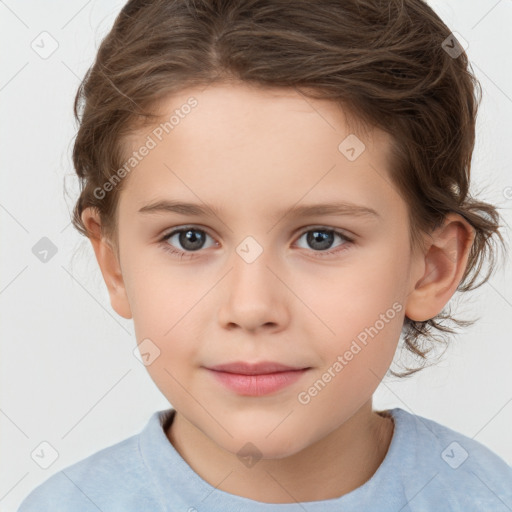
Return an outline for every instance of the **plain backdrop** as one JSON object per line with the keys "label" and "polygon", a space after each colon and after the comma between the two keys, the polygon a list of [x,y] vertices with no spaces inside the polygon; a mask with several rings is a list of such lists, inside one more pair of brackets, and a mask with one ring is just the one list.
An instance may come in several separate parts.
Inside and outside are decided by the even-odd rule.
{"label": "plain backdrop", "polygon": [[[76,128],[71,111],[75,92],[98,47],[124,2],[111,0],[75,1],[54,0],[38,1],[0,1],[0,42],[2,48],[0,74],[0,177],[1,267],[0,280],[1,348],[0,426],[1,430],[0,511],[14,511],[29,491],[59,470],[95,452],[141,431],[154,411],[171,407],[132,352],[136,345],[132,323],[114,313],[90,243],[76,232],[69,221],[77,190],[70,155]],[[453,309],[463,318],[481,317],[473,327],[459,333],[439,365],[403,381],[386,377],[375,394],[375,409],[399,407],[447,426],[481,442],[512,464],[512,339],[508,325],[512,314],[512,269],[508,262],[482,287],[453,304]],[[512,136],[512,74],[511,49],[512,1],[440,0],[429,2],[449,27],[469,43],[466,50],[483,89],[472,171],[472,190],[485,200],[499,206],[507,224],[512,225],[512,166],[510,155]],[[32,251],[44,236],[49,239],[57,251],[45,264]],[[34,453],[54,454],[55,461],[43,469]],[[41,37],[45,38],[44,49],[34,49]],[[59,44],[50,56],[39,55]],[[502,231],[510,243],[510,230]]]}

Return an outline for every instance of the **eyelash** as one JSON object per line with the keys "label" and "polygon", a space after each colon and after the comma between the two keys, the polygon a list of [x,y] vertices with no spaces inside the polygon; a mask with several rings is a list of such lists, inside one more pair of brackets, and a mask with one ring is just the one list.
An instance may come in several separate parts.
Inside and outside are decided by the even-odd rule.
{"label": "eyelash", "polygon": [[[196,257],[196,253],[200,252],[200,250],[196,251],[185,251],[177,250],[166,241],[174,235],[190,230],[194,230],[202,232],[209,236],[205,230],[192,226],[187,226],[172,231],[164,236],[158,241],[162,246],[163,250],[175,256],[179,256],[180,260],[184,258],[189,259]],[[344,234],[334,229],[323,226],[319,227],[313,227],[300,233],[297,239],[299,239],[304,235],[312,231],[331,232],[335,235],[337,235],[347,242],[333,250],[323,251],[312,251],[320,257],[326,257],[349,249],[354,241],[353,239],[348,237]]]}

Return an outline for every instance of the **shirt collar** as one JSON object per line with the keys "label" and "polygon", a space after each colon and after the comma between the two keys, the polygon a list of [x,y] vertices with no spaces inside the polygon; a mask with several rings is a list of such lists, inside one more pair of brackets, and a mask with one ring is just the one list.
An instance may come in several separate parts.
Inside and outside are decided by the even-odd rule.
{"label": "shirt collar", "polygon": [[396,475],[399,467],[402,474],[406,474],[403,440],[407,412],[399,408],[389,409],[394,421],[394,430],[392,439],[384,460],[370,479],[361,486],[338,498],[298,503],[273,504],[256,501],[217,489],[204,480],[193,470],[169,441],[163,429],[164,424],[174,418],[175,410],[171,408],[155,412],[139,436],[139,445],[142,458],[164,506],[168,510],[223,512],[235,511],[254,512],[269,512],[270,510],[280,512],[328,512],[332,511],[359,512],[378,503],[380,512],[406,510],[401,482],[401,475]]}

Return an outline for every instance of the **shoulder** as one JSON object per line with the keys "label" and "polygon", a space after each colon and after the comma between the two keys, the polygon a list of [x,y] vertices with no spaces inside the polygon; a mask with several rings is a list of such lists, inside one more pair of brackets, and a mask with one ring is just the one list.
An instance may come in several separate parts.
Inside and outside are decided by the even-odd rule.
{"label": "shoulder", "polygon": [[152,500],[151,485],[144,463],[140,455],[138,434],[111,446],[105,448],[57,472],[29,493],[20,506],[17,512],[43,512],[56,510],[56,503],[60,512],[75,511],[85,512],[102,510],[109,511],[122,511],[136,510],[138,506],[148,506],[154,510],[159,510]]}
{"label": "shoulder", "polygon": [[414,466],[406,465],[409,475],[403,475],[405,480],[407,476],[419,494],[418,503],[432,496],[444,496],[446,510],[488,510],[499,511],[512,510],[512,468],[499,456],[481,443],[456,431],[424,417],[409,413],[401,409],[393,409],[394,417],[400,422],[403,451]]}

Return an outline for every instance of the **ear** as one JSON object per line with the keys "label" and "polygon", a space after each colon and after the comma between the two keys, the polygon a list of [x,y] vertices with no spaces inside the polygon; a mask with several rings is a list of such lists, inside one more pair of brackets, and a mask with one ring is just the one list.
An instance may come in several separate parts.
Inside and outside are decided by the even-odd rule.
{"label": "ear", "polygon": [[81,219],[89,234],[89,239],[92,245],[102,274],[109,293],[112,307],[119,315],[127,319],[133,318],[129,304],[118,258],[111,242],[101,234],[101,220],[98,212],[95,208],[89,207],[82,212]]}
{"label": "ear", "polygon": [[418,260],[414,265],[419,265],[421,278],[415,283],[414,289],[409,294],[406,302],[405,315],[413,321],[425,321],[431,319],[441,312],[456,290],[465,271],[471,247],[475,237],[475,230],[463,217],[454,213],[447,215],[442,225],[437,228],[431,235],[432,239],[427,246],[426,252],[417,256]]}

